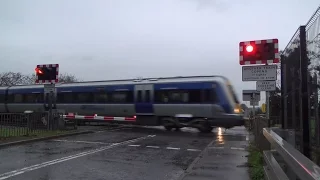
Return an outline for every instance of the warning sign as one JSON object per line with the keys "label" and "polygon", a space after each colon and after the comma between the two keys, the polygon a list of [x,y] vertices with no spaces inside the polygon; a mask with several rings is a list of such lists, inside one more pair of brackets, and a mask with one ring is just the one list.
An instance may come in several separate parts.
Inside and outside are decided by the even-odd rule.
{"label": "warning sign", "polygon": [[273,81],[277,80],[277,65],[261,65],[259,66],[243,66],[242,69],[242,81]]}
{"label": "warning sign", "polygon": [[259,91],[275,91],[276,89],[276,81],[257,81],[256,84],[256,90]]}

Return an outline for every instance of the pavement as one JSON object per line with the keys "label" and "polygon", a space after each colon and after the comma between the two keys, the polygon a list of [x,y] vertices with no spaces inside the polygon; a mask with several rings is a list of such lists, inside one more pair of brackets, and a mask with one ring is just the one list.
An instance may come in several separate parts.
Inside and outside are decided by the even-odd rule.
{"label": "pavement", "polygon": [[124,126],[117,129],[109,129],[105,130],[97,129],[94,133],[78,135],[7,147],[0,149],[0,180],[8,179],[57,180],[80,180],[84,179],[97,180],[104,179],[109,180],[168,180],[235,179],[249,180],[246,164],[246,155],[248,154],[245,149],[248,145],[248,134],[244,127],[238,127],[225,131],[219,128],[208,134],[202,134],[191,128],[184,128],[180,131],[166,131],[161,127],[136,127]]}
{"label": "pavement", "polygon": [[245,132],[245,128],[235,128],[229,133],[224,133],[221,129],[216,133],[217,135],[216,139],[209,144],[195,161],[187,170],[185,174],[181,179],[186,180],[210,180],[214,179],[225,180],[249,180],[248,168],[247,163],[247,157],[248,153],[247,151],[249,138],[249,133]]}

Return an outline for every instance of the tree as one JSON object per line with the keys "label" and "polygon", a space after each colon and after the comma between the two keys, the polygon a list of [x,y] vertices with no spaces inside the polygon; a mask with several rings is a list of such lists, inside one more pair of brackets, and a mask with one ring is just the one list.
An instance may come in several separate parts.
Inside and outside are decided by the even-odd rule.
{"label": "tree", "polygon": [[29,84],[30,80],[29,77],[24,75],[20,73],[10,72],[5,72],[0,74],[0,86],[7,86],[18,85]]}
{"label": "tree", "polygon": [[[35,84],[36,77],[35,74],[29,75],[23,75],[22,73],[10,72],[3,72],[5,73],[0,73],[0,86],[7,86],[20,85],[24,85]],[[69,83],[74,82],[79,82],[80,80],[75,77],[76,76],[69,74],[65,73],[59,75],[59,82]]]}
{"label": "tree", "polygon": [[[63,83],[67,83],[78,82],[81,81],[75,77],[76,76],[69,74],[65,73],[63,74],[59,74],[58,79],[59,77],[59,82]],[[27,84],[34,84],[36,80],[36,75],[34,74],[27,76],[28,82]]]}
{"label": "tree", "polygon": [[270,116],[280,116],[281,102],[281,93],[279,88],[277,87],[276,86],[276,91],[270,92],[269,101],[270,102],[269,105],[270,110],[269,113]]}

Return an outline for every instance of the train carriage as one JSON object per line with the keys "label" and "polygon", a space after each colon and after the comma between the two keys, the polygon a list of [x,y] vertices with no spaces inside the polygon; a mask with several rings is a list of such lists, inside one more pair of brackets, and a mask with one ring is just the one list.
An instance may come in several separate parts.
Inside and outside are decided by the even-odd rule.
{"label": "train carriage", "polygon": [[[224,76],[194,76],[191,77],[147,78],[138,80],[137,79],[87,82],[69,83],[57,84],[57,109],[63,109],[68,113],[75,113],[83,115],[90,115],[94,114],[110,116],[136,117],[136,123],[143,125],[164,125],[167,129],[178,128],[187,126],[196,127],[202,131],[211,131],[212,127],[216,126],[229,127],[243,125],[243,120],[238,99],[229,81]],[[0,92],[0,112],[22,112],[26,110],[40,111],[44,111],[43,85],[30,85],[24,86],[1,87]]]}

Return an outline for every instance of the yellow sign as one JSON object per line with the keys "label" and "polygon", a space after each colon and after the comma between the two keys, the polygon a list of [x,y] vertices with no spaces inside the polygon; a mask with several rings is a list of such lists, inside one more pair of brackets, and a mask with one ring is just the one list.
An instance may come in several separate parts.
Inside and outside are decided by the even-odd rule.
{"label": "yellow sign", "polygon": [[266,104],[264,102],[261,107],[262,112],[265,113],[266,113]]}

